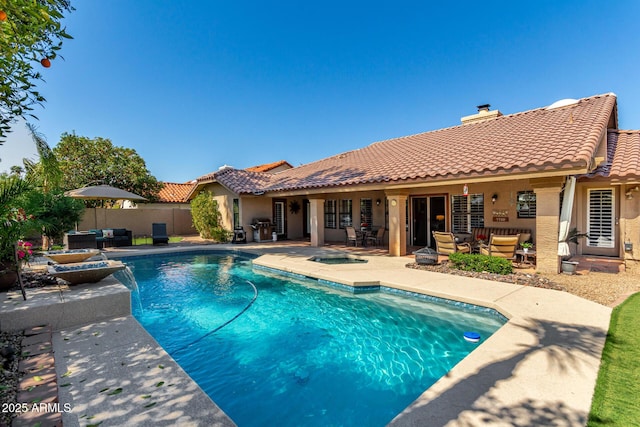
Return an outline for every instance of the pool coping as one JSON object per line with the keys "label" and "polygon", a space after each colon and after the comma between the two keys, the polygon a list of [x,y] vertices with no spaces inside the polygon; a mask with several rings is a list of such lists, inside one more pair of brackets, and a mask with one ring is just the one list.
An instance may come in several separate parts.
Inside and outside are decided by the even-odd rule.
{"label": "pool coping", "polygon": [[[474,351],[394,418],[389,425],[398,426],[441,425],[543,425],[561,421],[563,425],[586,425],[612,309],[564,292],[411,269],[404,267],[410,258],[361,255],[369,262],[361,264],[323,264],[307,260],[310,256],[339,252],[334,249],[293,246],[268,246],[256,244],[243,246],[231,245],[167,247],[157,249],[109,251],[109,257],[124,259],[128,256],[199,251],[223,251],[257,256],[255,264],[329,281],[358,286],[383,286],[493,308],[510,320],[490,337],[480,343]],[[232,420],[216,418],[217,422],[230,425]],[[212,414],[220,414],[213,409],[218,407],[212,401]]]}

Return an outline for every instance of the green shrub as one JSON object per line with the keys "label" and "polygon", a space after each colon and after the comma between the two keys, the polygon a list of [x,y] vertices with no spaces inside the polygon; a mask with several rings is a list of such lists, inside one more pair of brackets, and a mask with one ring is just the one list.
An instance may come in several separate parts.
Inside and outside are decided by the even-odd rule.
{"label": "green shrub", "polygon": [[209,239],[219,242],[227,242],[231,233],[223,228],[221,224],[222,218],[221,214],[218,208],[218,204],[214,197],[213,193],[207,191],[203,191],[191,201],[192,216],[193,224],[196,229],[202,238]]}
{"label": "green shrub", "polygon": [[513,273],[513,266],[511,260],[479,254],[472,254],[454,253],[449,255],[449,260],[451,263],[453,268],[465,271],[486,272],[505,275]]}

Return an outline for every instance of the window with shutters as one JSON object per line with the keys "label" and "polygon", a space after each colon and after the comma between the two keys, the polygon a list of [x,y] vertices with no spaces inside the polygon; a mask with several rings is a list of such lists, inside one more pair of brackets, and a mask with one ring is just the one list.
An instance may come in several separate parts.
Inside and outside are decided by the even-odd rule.
{"label": "window with shutters", "polygon": [[612,189],[590,189],[588,192],[588,201],[587,246],[591,247],[606,248],[613,248],[615,244],[614,234],[615,228],[614,195]]}
{"label": "window with shutters", "polygon": [[352,200],[348,199],[340,200],[339,225],[341,229],[353,225],[352,216]]}
{"label": "window with shutters", "polygon": [[239,218],[240,210],[239,199],[235,198],[233,200],[233,221],[234,229],[239,227],[241,226],[240,221],[240,216]]}
{"label": "window with shutters", "polygon": [[336,229],[336,200],[327,200],[324,202],[325,228]]}
{"label": "window with shutters", "polygon": [[471,232],[473,228],[477,228],[484,227],[484,196],[481,194],[471,194],[467,196],[461,195],[451,195],[452,228],[452,232]]}
{"label": "window with shutters", "polygon": [[360,199],[360,225],[361,229],[370,229],[372,225],[372,199]]}
{"label": "window with shutters", "polygon": [[281,235],[285,233],[285,212],[286,202],[276,201],[274,204],[274,226],[276,234]]}

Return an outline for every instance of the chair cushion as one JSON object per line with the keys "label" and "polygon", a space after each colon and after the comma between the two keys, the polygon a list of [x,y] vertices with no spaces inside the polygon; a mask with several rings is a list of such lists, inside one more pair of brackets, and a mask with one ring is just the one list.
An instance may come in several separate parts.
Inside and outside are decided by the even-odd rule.
{"label": "chair cushion", "polygon": [[94,233],[96,234],[96,238],[102,238],[103,236],[102,230],[100,229],[90,229],[89,232]]}

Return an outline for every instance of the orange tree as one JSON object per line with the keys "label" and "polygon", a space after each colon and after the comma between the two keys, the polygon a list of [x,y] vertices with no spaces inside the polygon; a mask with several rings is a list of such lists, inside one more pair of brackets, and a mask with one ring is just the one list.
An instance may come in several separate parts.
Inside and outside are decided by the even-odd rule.
{"label": "orange tree", "polygon": [[7,133],[11,131],[11,125],[17,118],[36,117],[31,113],[33,106],[44,103],[45,99],[36,88],[36,82],[43,79],[39,69],[49,67],[61,48],[64,39],[71,38],[61,24],[65,12],[73,11],[69,0],[0,0],[0,145],[6,138]]}

